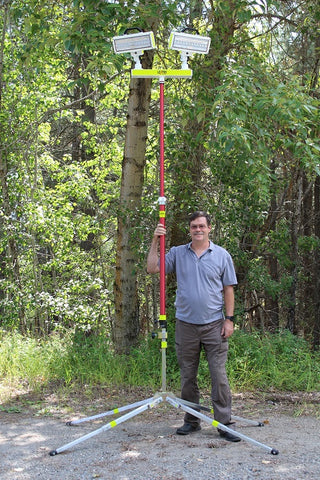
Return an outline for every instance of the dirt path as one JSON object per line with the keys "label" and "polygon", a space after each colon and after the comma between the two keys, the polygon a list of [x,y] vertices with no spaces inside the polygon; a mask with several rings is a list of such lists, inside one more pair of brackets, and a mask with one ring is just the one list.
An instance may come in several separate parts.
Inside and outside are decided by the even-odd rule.
{"label": "dirt path", "polygon": [[[279,455],[273,455],[264,449],[247,441],[234,444],[225,441],[219,437],[215,428],[202,423],[202,430],[184,438],[175,434],[176,428],[182,424],[184,413],[165,402],[117,426],[54,456],[48,453],[110,422],[115,417],[108,417],[95,422],[82,423],[77,426],[65,426],[68,420],[98,413],[114,408],[115,404],[109,400],[102,406],[105,401],[103,396],[83,399],[68,399],[61,408],[58,401],[51,396],[37,404],[34,400],[28,405],[25,399],[2,405],[0,412],[0,480],[89,480],[93,479],[116,480],[207,480],[215,479],[236,480],[283,480],[320,479],[320,412],[319,407],[320,393],[307,397],[298,394],[289,398],[236,396],[234,402],[234,415],[266,422],[264,427],[255,427],[237,423],[237,431],[263,444],[279,450]],[[131,391],[126,403],[138,400]]]}

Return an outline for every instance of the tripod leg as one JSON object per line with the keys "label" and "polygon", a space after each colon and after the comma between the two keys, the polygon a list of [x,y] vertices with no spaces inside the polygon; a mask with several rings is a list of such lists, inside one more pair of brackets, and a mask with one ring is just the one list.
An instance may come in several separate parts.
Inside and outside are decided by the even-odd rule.
{"label": "tripod leg", "polygon": [[49,453],[50,456],[54,456],[78,444],[114,427],[139,414],[145,411],[150,408],[152,408],[163,400],[162,397],[154,397],[148,402],[132,411],[105,425],[81,437],[76,440],[62,446],[54,450]]}
{"label": "tripod leg", "polygon": [[[177,398],[166,397],[166,401],[176,408],[180,408],[186,412],[190,413],[200,419],[213,426],[222,430],[230,433],[234,435],[235,434],[234,430],[230,429],[230,428],[207,416],[189,407],[182,402]],[[276,455],[280,452],[276,449],[272,448],[253,439],[237,431],[236,434],[238,437],[243,439],[249,442],[266,450],[273,455]]]}
{"label": "tripod leg", "polygon": [[153,397],[150,398],[130,404],[117,408],[107,411],[103,413],[88,417],[80,419],[67,422],[67,426],[72,426],[89,421],[96,420],[103,417],[112,415],[126,411],[140,406],[150,402],[155,398]]}
{"label": "tripod leg", "polygon": [[[209,412],[213,414],[214,410],[211,408],[195,403],[187,401],[183,399],[179,399],[179,400],[182,404],[192,407],[190,408],[198,409]],[[242,417],[236,416],[231,416],[232,420],[235,420],[240,421],[249,425],[262,427],[263,425],[264,427],[264,423],[249,419],[246,419]]]}
{"label": "tripod leg", "polygon": [[256,421],[257,420],[246,419],[242,417],[238,416],[232,416],[231,418],[234,420],[239,421],[245,423],[249,425],[255,426],[262,427],[265,425],[264,422]]}

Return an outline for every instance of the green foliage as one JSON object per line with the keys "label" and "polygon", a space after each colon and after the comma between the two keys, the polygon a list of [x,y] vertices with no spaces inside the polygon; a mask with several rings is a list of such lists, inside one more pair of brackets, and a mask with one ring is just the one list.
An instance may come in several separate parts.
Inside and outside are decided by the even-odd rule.
{"label": "green foliage", "polygon": [[[4,42],[4,58],[1,82],[1,140],[5,162],[3,185],[8,184],[8,199],[3,195],[0,202],[1,237],[0,250],[2,256],[0,283],[0,307],[3,326],[15,328],[22,324],[31,332],[44,334],[63,325],[78,324],[83,330],[110,324],[112,279],[110,274],[113,262],[114,219],[110,205],[117,196],[117,182],[121,175],[120,164],[117,160],[122,155],[118,143],[116,124],[104,125],[104,118],[98,123],[89,123],[84,110],[94,105],[90,98],[76,108],[64,107],[76,93],[76,88],[86,86],[90,91],[90,81],[95,89],[105,77],[98,79],[92,63],[97,56],[105,60],[110,44],[103,39],[103,51],[101,36],[111,34],[108,19],[104,18],[104,29],[96,25],[95,32],[99,32],[99,47],[97,40],[93,51],[95,33],[88,30],[89,39],[82,37],[78,55],[88,55],[87,72],[83,70],[78,83],[68,82],[71,69],[76,68],[77,59],[65,52],[61,37],[69,35],[78,20],[96,22],[96,13],[101,19],[101,12],[96,10],[97,3],[87,2],[85,10],[78,4],[80,19],[75,14],[77,6],[75,2],[64,2],[60,5],[32,0],[29,2],[11,2],[9,18],[11,22]],[[72,146],[75,132],[82,141],[83,162],[72,158]],[[17,248],[19,269],[10,265],[9,242]],[[112,100],[108,97],[103,103],[103,116],[109,108],[116,109],[115,94]],[[100,2],[99,8],[107,7],[106,2]],[[108,208],[110,215],[104,215]]]}
{"label": "green foliage", "polygon": [[37,389],[51,380],[64,378],[68,379],[66,361],[68,355],[69,341],[70,337],[60,338],[57,336],[53,336],[45,342],[29,337],[23,337],[17,332],[7,335],[1,330],[0,365],[0,376],[6,383],[18,385],[24,385],[32,389]]}
{"label": "green foliage", "polygon": [[228,373],[231,385],[236,389],[245,390],[249,389],[295,391],[310,391],[319,389],[320,369],[320,360],[319,353],[312,352],[306,341],[293,335],[287,330],[274,335],[270,334],[261,335],[257,333],[246,334],[238,330],[232,338],[229,352]]}
{"label": "green foliage", "polygon": [[[52,382],[59,382],[67,387],[77,384],[90,385],[147,387],[157,391],[161,385],[161,356],[159,340],[155,339],[141,342],[140,346],[132,350],[130,355],[114,355],[107,332],[100,335],[87,335],[80,331],[52,335],[45,340],[37,340],[17,334],[8,334],[2,330],[0,346],[0,377],[2,382],[17,386],[22,385],[31,389],[40,389]],[[228,365],[228,376],[232,389],[246,391],[254,390],[269,391],[314,391],[320,389],[320,359],[319,352],[312,352],[306,342],[285,331],[278,334],[261,336],[257,333],[247,334],[237,330],[230,341]],[[179,390],[180,378],[172,339],[169,343],[167,354],[167,383],[170,389]],[[199,385],[202,390],[210,391],[210,379],[206,359],[202,354],[199,370]]]}
{"label": "green foliage", "polygon": [[[279,298],[280,307],[285,308],[292,286],[303,297],[309,265],[304,268],[304,256],[315,255],[320,246],[316,229],[315,196],[308,220],[294,218],[295,189],[302,175],[310,182],[306,191],[315,192],[313,181],[319,174],[319,109],[317,65],[317,48],[319,8],[316,2],[309,1],[288,15],[289,4],[272,0],[265,2],[193,2],[64,0],[60,2],[31,0],[3,2],[0,8],[0,26],[4,25],[4,11],[9,10],[1,47],[0,92],[1,189],[0,202],[0,310],[2,326],[48,336],[55,328],[76,327],[83,331],[110,331],[113,319],[113,286],[115,275],[115,241],[122,171],[122,162],[129,90],[129,57],[113,54],[111,38],[134,24],[144,29],[154,24],[152,19],[160,17],[155,65],[164,68],[181,65],[178,52],[167,52],[167,37],[172,28],[179,29],[189,23],[213,39],[209,56],[195,56],[189,60],[193,70],[193,81],[169,79],[165,87],[165,124],[167,220],[169,234],[179,229],[185,234],[184,213],[199,207],[210,210],[214,218],[214,240],[229,248],[241,275],[240,291],[258,292],[261,298]],[[154,81],[149,119],[143,194],[140,212],[134,212],[134,226],[129,233],[131,247],[137,254],[138,291],[141,307],[152,301],[145,284],[145,257],[158,216],[159,99],[158,84]],[[277,260],[277,279],[270,275],[268,261],[271,256]],[[175,359],[168,354],[169,375],[176,375]],[[297,245],[293,245],[292,234],[295,227],[298,232]],[[244,311],[244,299],[239,296],[237,309]],[[298,309],[300,301],[290,298]],[[279,323],[286,323],[285,312]],[[299,284],[294,284],[296,270]],[[296,246],[297,258],[291,255]],[[307,225],[313,233],[303,231]]]}

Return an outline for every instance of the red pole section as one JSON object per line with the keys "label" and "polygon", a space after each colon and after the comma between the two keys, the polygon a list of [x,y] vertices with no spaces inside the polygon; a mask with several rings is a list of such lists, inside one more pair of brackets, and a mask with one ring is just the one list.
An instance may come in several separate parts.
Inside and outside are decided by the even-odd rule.
{"label": "red pole section", "polygon": [[[159,210],[160,223],[165,226],[165,202],[166,204],[164,189],[164,79],[160,79],[160,187]],[[166,311],[165,302],[166,290],[165,267],[165,237],[164,235],[160,237],[160,323],[166,321]]]}

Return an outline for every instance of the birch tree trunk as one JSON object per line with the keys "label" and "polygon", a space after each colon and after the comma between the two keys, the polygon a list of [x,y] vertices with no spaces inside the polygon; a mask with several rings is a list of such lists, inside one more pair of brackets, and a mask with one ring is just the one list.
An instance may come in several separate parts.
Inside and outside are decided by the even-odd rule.
{"label": "birch tree trunk", "polygon": [[[143,185],[147,134],[148,116],[151,94],[151,79],[131,79],[130,86],[124,154],[122,165],[122,174],[120,196],[120,205],[118,217],[116,263],[116,272],[114,285],[115,315],[112,332],[113,341],[117,352],[127,353],[137,340],[140,328],[139,321],[139,304],[137,292],[137,273],[136,269],[137,257],[134,248],[134,233],[138,220],[138,214],[141,204],[141,198]],[[150,68],[153,60],[153,53],[149,51],[144,54],[142,61],[143,68]]]}

